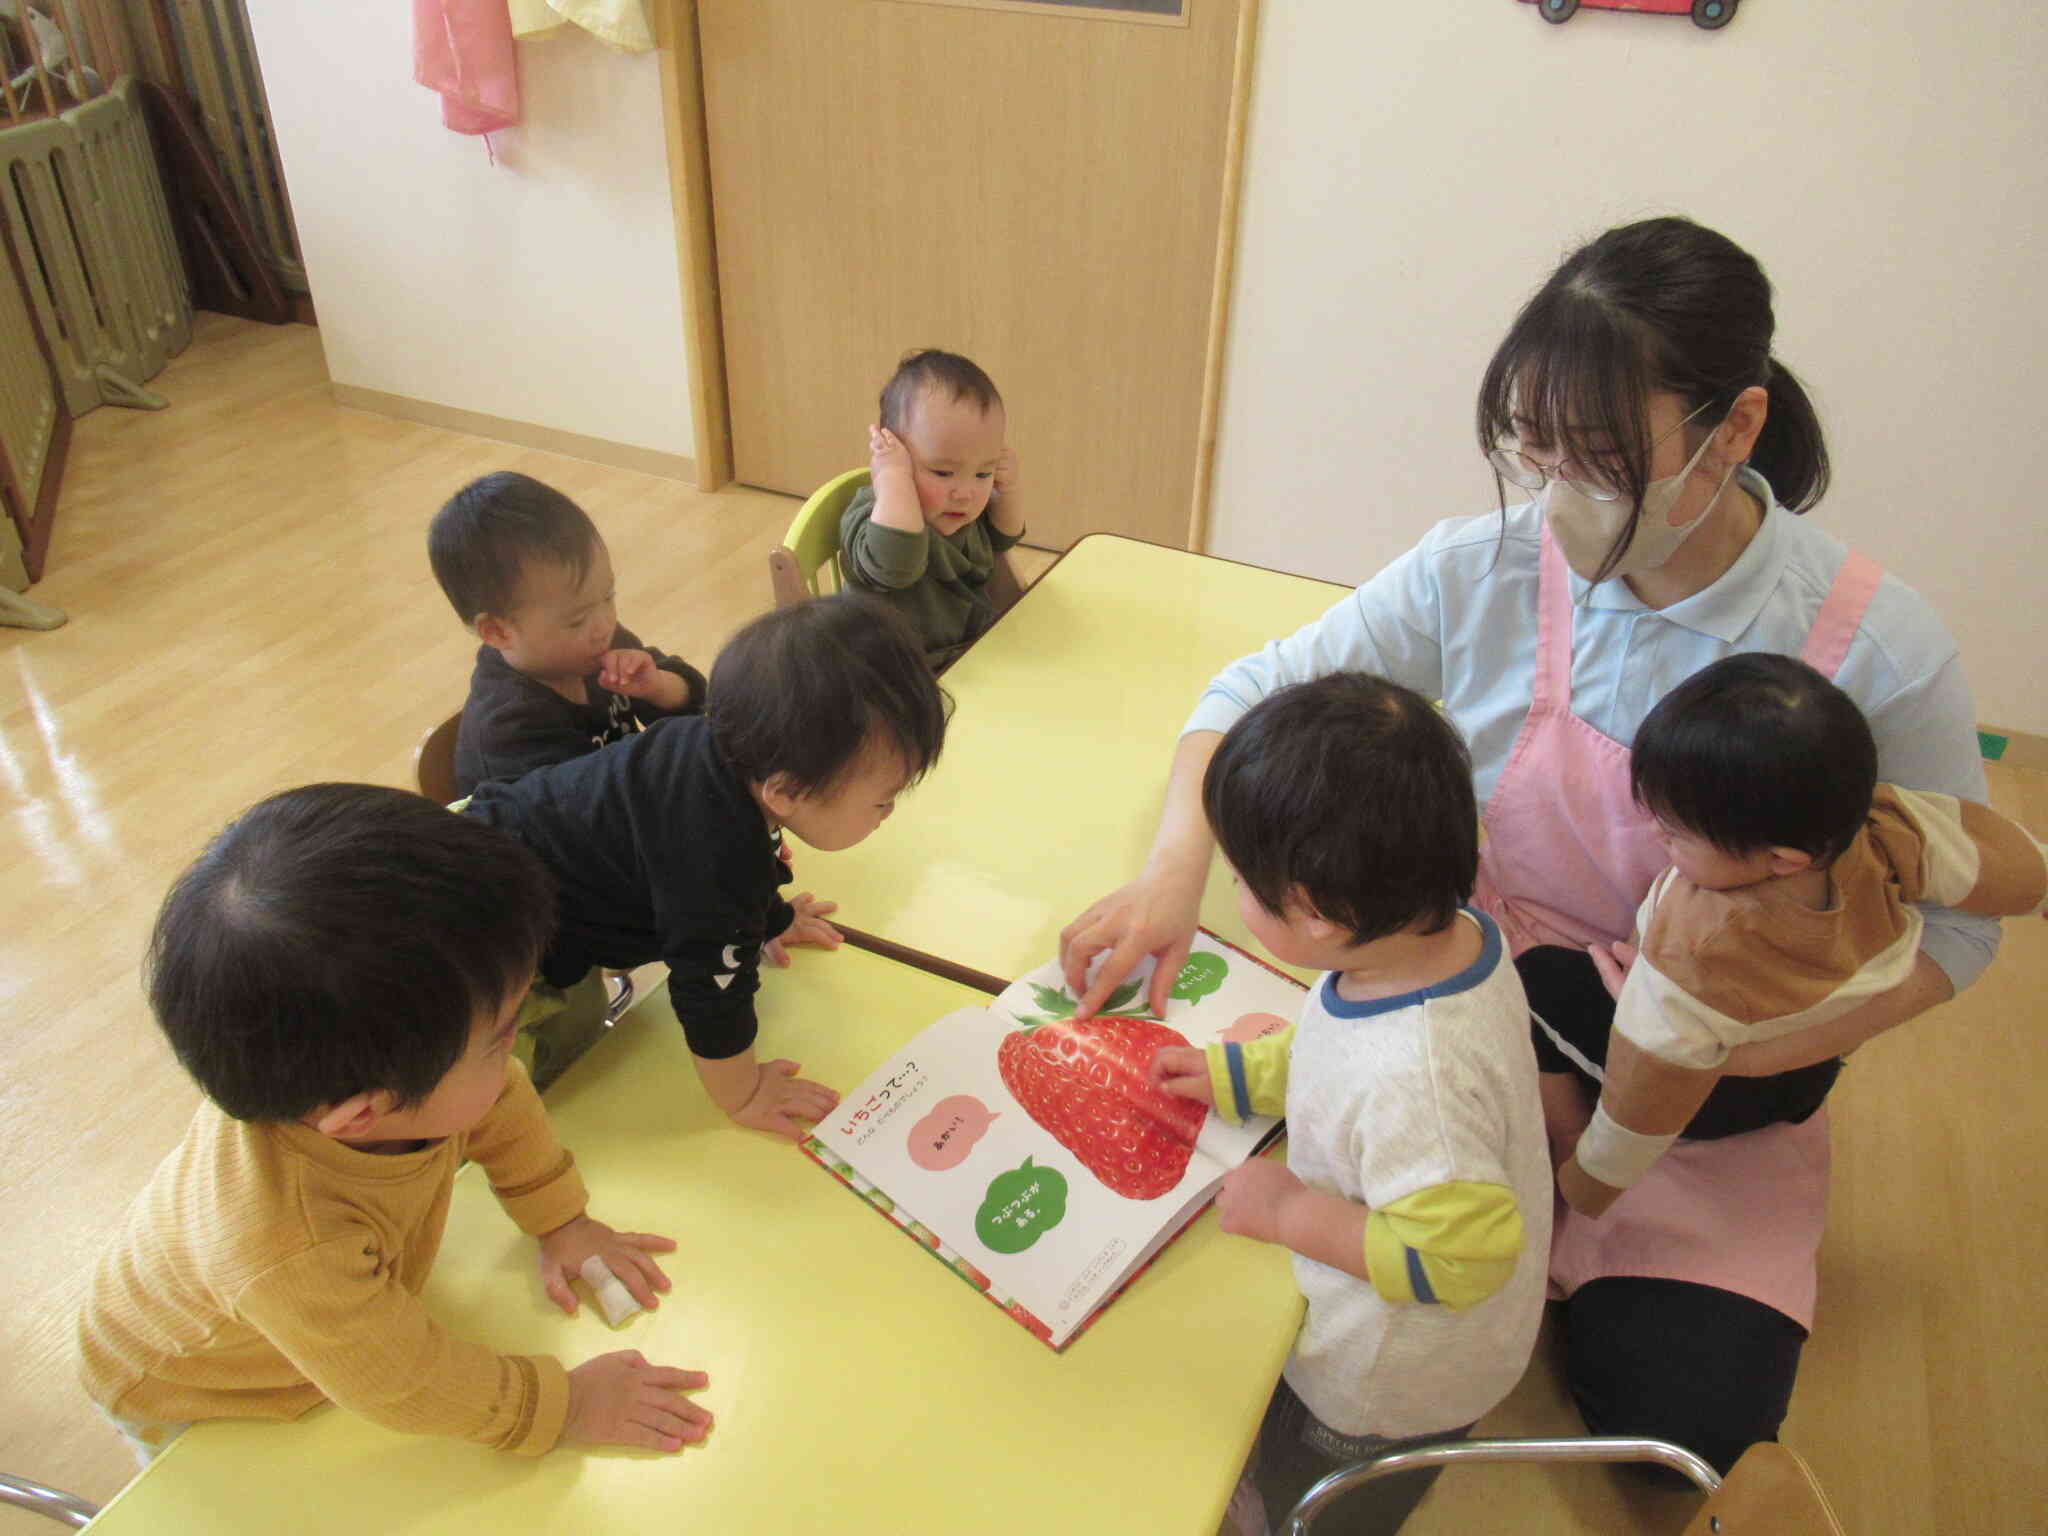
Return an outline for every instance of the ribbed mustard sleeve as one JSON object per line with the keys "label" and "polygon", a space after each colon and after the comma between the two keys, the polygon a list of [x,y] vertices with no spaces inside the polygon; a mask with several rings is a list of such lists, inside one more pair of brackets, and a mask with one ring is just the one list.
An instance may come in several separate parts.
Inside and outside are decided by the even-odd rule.
{"label": "ribbed mustard sleeve", "polygon": [[535,1456],[554,1446],[567,1413],[566,1372],[553,1358],[501,1355],[448,1333],[418,1299],[442,1239],[454,1176],[465,1159],[480,1162],[507,1213],[527,1232],[541,1234],[581,1214],[587,1196],[572,1159],[556,1139],[523,1068],[513,1062],[498,1102],[471,1132],[397,1155],[367,1153],[292,1122],[239,1123],[203,1105],[182,1142],[160,1166],[95,1271],[78,1326],[82,1376],[88,1395],[124,1419],[171,1423],[219,1417],[295,1418],[326,1398],[400,1431],[449,1435]]}

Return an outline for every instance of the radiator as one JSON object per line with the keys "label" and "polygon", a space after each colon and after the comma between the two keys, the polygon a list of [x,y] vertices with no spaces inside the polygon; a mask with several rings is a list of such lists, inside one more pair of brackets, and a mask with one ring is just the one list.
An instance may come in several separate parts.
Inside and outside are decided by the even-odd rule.
{"label": "radiator", "polygon": [[190,339],[193,310],[133,77],[120,80],[111,91],[59,116],[0,130],[0,207],[22,267],[29,301],[53,354],[57,384],[73,417],[106,402],[159,408],[166,402],[143,387]]}

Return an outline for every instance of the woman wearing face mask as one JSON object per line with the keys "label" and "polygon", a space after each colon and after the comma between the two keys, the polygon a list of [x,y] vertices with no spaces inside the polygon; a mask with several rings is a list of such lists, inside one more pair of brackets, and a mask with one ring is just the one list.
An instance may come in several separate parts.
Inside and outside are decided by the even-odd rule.
{"label": "woman wearing face mask", "polygon": [[[1628,749],[1640,720],[1669,688],[1720,657],[1749,650],[1801,656],[1837,681],[1871,719],[1883,779],[1984,800],[1972,706],[1954,640],[1919,596],[1803,518],[1829,480],[1821,428],[1804,390],[1773,355],[1770,285],[1753,258],[1715,232],[1669,217],[1613,229],[1568,257],[1516,318],[1480,385],[1477,428],[1504,486],[1502,512],[1446,523],[1307,628],[1227,667],[1205,692],[1179,744],[1156,844],[1141,876],[1069,924],[1061,939],[1070,984],[1101,954],[1084,1015],[1146,955],[1156,955],[1155,1009],[1186,953],[1213,847],[1200,810],[1200,779],[1222,731],[1273,689],[1342,668],[1382,674],[1441,700],[1470,743],[1486,831],[1476,900],[1501,922],[1530,995],[1552,1145],[1561,1159],[1588,1121],[1612,1008],[1586,947],[1628,937],[1649,881],[1670,862],[1629,792]],[[1726,1468],[1749,1442],[1776,1437],[1812,1315],[1829,1154],[1821,1102],[1847,1050],[1945,1000],[1975,979],[1996,952],[1995,922],[1930,910],[1918,966],[1905,984],[1826,1027],[1735,1051],[1724,1082],[1672,1154],[1597,1223],[1568,1213],[1552,1248],[1552,1278],[1567,1293],[1568,1381],[1593,1432],[1669,1437]]]}

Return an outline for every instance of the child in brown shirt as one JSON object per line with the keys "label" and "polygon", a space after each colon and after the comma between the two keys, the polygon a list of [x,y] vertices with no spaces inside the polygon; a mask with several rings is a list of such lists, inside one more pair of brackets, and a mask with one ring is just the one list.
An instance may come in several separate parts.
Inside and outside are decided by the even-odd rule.
{"label": "child in brown shirt", "polygon": [[1705,668],[1666,695],[1640,726],[1630,757],[1634,796],[1657,820],[1674,866],[1656,880],[1637,914],[1636,945],[1592,952],[1616,1004],[1599,1104],[1558,1180],[1573,1208],[1597,1217],[1659,1159],[1701,1110],[1733,1048],[1819,1027],[1905,982],[1920,948],[1920,901],[1994,917],[2038,912],[2048,894],[2048,857],[2027,831],[1983,805],[1877,782],[1875,741],[1860,710],[1837,686],[1800,660],[1778,655],[1740,653]]}

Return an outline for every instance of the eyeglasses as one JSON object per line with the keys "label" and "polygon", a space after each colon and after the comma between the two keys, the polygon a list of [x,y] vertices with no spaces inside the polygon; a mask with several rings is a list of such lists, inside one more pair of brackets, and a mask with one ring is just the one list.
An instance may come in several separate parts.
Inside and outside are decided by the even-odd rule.
{"label": "eyeglasses", "polygon": [[[1593,479],[1583,478],[1584,468],[1568,458],[1548,465],[1512,447],[1496,446],[1486,454],[1490,464],[1504,480],[1525,490],[1542,491],[1551,480],[1561,480],[1571,489],[1591,500],[1609,502],[1620,499],[1623,492]],[[1711,401],[1688,414],[1670,429],[1651,442],[1652,450],[1709,407]]]}

